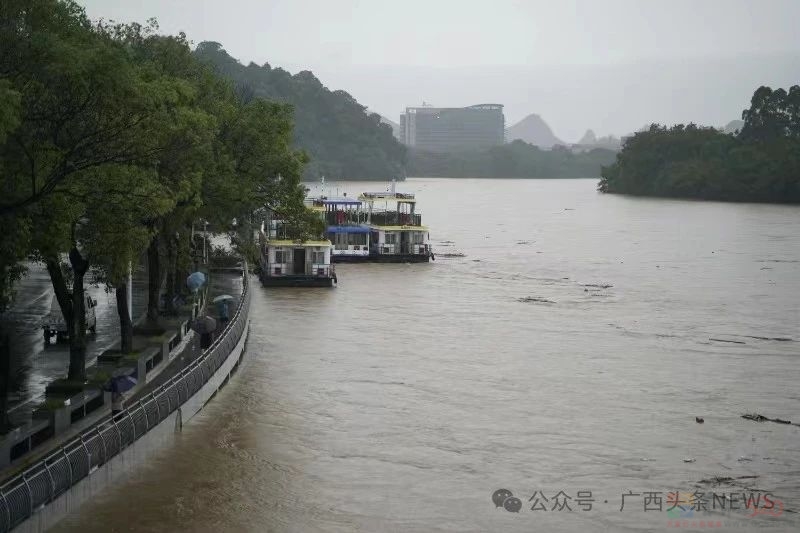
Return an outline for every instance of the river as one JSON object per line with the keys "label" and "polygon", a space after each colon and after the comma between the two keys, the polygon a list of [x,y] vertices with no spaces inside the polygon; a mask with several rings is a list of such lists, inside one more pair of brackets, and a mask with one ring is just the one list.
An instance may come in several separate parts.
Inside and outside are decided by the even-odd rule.
{"label": "river", "polygon": [[[741,419],[752,412],[800,423],[800,207],[633,198],[595,193],[595,180],[476,180],[414,179],[398,184],[398,191],[415,192],[437,254],[434,263],[419,265],[338,265],[338,289],[264,289],[255,284],[244,370],[184,430],[178,443],[153,457],[151,465],[60,523],[55,531],[365,531],[549,531],[655,531],[685,529],[796,531],[800,525],[800,430],[799,426]],[[760,489],[779,505],[758,514],[742,510],[741,495]],[[503,487],[520,500],[519,513],[493,504],[492,494]],[[385,190],[386,183],[340,184],[340,191]],[[708,510],[692,511],[688,494],[703,492]]]}

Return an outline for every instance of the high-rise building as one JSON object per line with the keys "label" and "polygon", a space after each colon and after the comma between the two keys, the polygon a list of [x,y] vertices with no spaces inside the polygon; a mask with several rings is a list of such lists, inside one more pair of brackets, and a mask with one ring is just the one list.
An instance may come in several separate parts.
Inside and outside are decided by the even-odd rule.
{"label": "high-rise building", "polygon": [[400,139],[407,146],[434,152],[446,152],[485,148],[504,144],[505,125],[502,104],[480,104],[462,108],[408,107],[400,118]]}

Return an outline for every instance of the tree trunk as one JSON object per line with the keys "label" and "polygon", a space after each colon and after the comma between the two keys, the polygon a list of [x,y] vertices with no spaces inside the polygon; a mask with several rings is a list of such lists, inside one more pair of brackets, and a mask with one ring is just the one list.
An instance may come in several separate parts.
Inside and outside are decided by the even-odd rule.
{"label": "tree trunk", "polygon": [[173,316],[176,310],[174,304],[174,300],[177,295],[176,273],[177,257],[177,251],[178,243],[175,235],[168,238],[167,247],[167,260],[166,299],[166,308],[169,315]]}
{"label": "tree trunk", "polygon": [[45,262],[58,303],[67,328],[70,346],[70,359],[68,375],[68,379],[81,381],[85,380],[86,328],[85,303],[83,285],[83,279],[89,265],[77,249],[73,247],[68,254],[73,271],[73,291],[69,291],[58,259],[54,257],[47,258]]}
{"label": "tree trunk", "polygon": [[89,264],[80,253],[77,248],[73,246],[69,253],[69,258],[72,268],[74,277],[72,295],[72,320],[67,322],[70,340],[70,359],[68,380],[85,381],[86,377],[85,367],[86,351],[86,317],[84,287],[84,277],[89,268]]}
{"label": "tree trunk", "polygon": [[10,359],[11,357],[9,340],[6,334],[0,328],[0,435],[7,433],[10,429],[10,424],[8,418],[8,396],[10,381]]}
{"label": "tree trunk", "polygon": [[120,325],[120,351],[124,354],[128,354],[132,352],[133,336],[133,325],[131,317],[129,313],[127,298],[128,294],[128,284],[124,281],[116,286],[116,302]]}
{"label": "tree trunk", "polygon": [[45,262],[51,281],[59,307],[64,318],[65,324],[69,324],[72,320],[73,310],[71,296],[66,284],[60,262],[58,258],[50,257]]}
{"label": "tree trunk", "polygon": [[159,304],[161,280],[159,249],[159,238],[156,234],[152,239],[147,251],[148,267],[148,295],[147,322],[151,325],[157,325],[159,318]]}

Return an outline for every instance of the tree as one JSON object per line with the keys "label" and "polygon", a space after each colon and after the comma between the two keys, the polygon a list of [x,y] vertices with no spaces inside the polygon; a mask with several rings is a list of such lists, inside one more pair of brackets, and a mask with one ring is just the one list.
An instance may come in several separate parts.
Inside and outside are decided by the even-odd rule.
{"label": "tree", "polygon": [[751,99],[751,107],[743,112],[745,123],[738,136],[727,135],[712,128],[701,128],[692,124],[674,126],[669,128],[653,124],[648,131],[638,133],[628,140],[614,163],[603,169],[599,190],[603,192],[739,201],[800,203],[800,97],[800,87],[794,86],[788,90],[759,87]]}

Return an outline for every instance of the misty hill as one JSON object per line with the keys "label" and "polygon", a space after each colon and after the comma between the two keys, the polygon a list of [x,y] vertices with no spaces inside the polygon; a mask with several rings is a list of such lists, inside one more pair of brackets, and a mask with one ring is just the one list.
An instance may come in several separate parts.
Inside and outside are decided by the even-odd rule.
{"label": "misty hill", "polygon": [[732,120],[722,128],[722,131],[727,134],[733,134],[742,129],[744,125],[744,120]]}
{"label": "misty hill", "polygon": [[244,98],[257,97],[289,103],[294,107],[295,128],[294,135],[296,146],[305,150],[311,158],[303,176],[312,181],[324,176],[334,179],[388,179],[402,176],[406,151],[393,135],[392,126],[382,123],[379,114],[370,113],[349,94],[341,90],[330,91],[308,70],[293,75],[280,68],[272,68],[268,63],[261,66],[251,63],[247,67],[231,56],[217,42],[202,42],[196,47],[195,56],[209,63],[220,74],[232,80],[239,94]]}
{"label": "misty hill", "polygon": [[613,151],[599,148],[576,153],[569,148],[557,145],[548,150],[526,143],[520,140],[516,140],[511,143],[486,149],[451,153],[436,153],[413,150],[409,150],[408,174],[412,176],[504,178],[588,178],[600,176],[602,167],[613,163],[617,154]]}
{"label": "misty hill", "polygon": [[580,140],[579,140],[577,144],[582,145],[592,145],[596,143],[597,139],[595,134],[592,129],[588,129]]}
{"label": "misty hill", "polygon": [[507,129],[507,138],[508,142],[519,140],[543,148],[550,148],[556,145],[566,145],[566,143],[556,137],[548,124],[538,114],[531,114]]}
{"label": "misty hill", "polygon": [[609,150],[618,151],[621,149],[622,140],[612,135],[598,138],[590,128],[575,145],[572,145],[573,149],[590,150],[596,148],[601,148]]}

